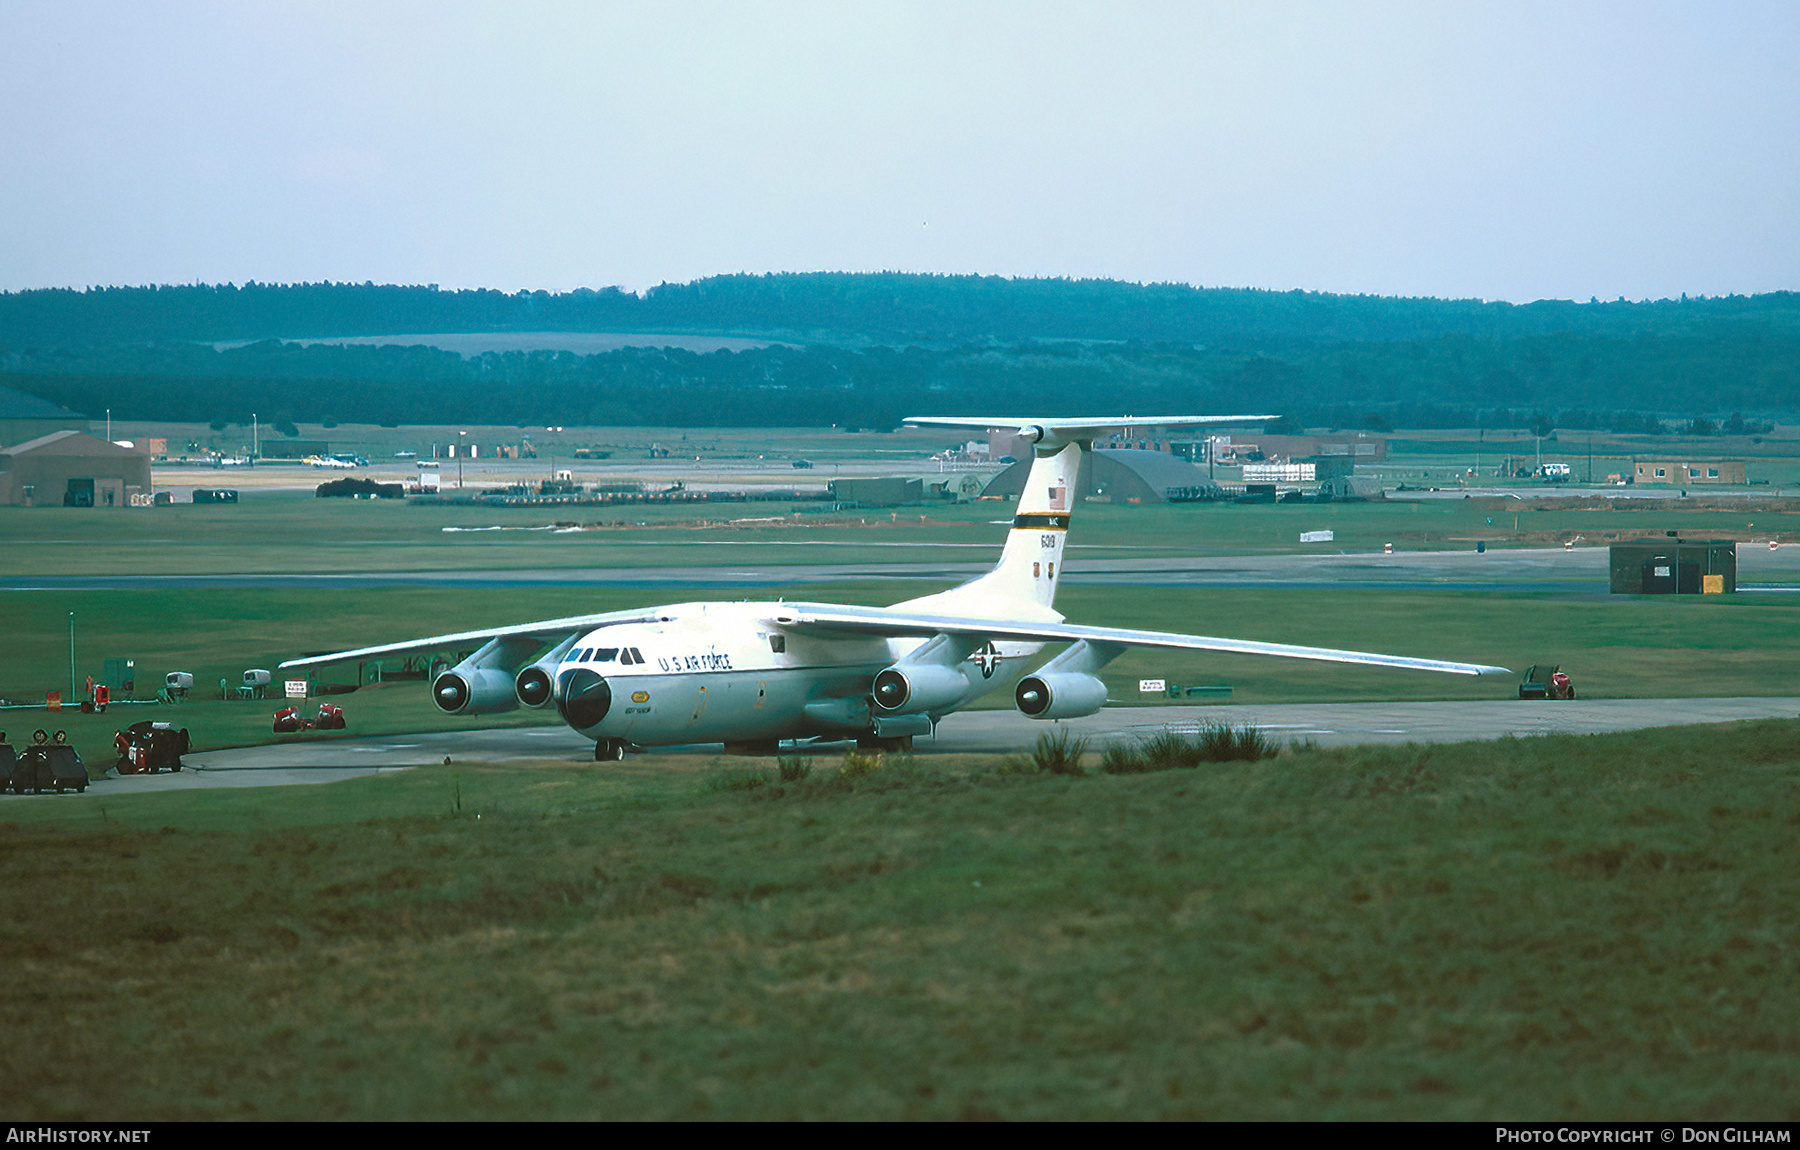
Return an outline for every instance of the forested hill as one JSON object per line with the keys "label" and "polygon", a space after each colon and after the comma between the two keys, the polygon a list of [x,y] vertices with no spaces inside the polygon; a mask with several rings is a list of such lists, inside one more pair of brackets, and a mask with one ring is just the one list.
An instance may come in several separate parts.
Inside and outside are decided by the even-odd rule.
{"label": "forested hill", "polygon": [[[246,421],[252,412],[284,422],[593,424],[707,426],[892,426],[908,413],[1089,413],[1097,407],[1143,412],[1274,409],[1311,426],[1515,426],[1550,418],[1559,426],[1651,430],[1661,421],[1791,420],[1800,409],[1800,294],[1648,302],[1504,304],[1074,281],[893,275],[726,276],[632,294],[614,289],[553,294],[356,285],[176,287],[0,294],[0,383],[90,415],[177,422]],[[282,338],[508,330],[773,334],[783,345],[702,354],[671,347],[627,347],[596,354],[493,352],[469,358],[428,347],[297,345]]]}
{"label": "forested hill", "polygon": [[1089,340],[1171,342],[1212,347],[1268,349],[1348,343],[1430,340],[1450,333],[1502,340],[1561,333],[1612,338],[1684,337],[1744,329],[1800,335],[1800,293],[1651,301],[1506,303],[1074,280],[873,273],[791,273],[723,276],[651,288],[640,295],[613,288],[567,292],[444,291],[424,286],[334,284],[125,287],[0,293],[0,348],[37,351],[129,343],[492,331],[682,331],[779,333],[818,343],[938,344],[974,340]]}

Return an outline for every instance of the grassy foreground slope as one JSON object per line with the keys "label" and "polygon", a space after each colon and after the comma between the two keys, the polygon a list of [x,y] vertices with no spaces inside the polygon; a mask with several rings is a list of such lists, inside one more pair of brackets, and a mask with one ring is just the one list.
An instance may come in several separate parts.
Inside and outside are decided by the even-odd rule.
{"label": "grassy foreground slope", "polygon": [[892,761],[854,778],[821,754],[804,784],[776,784],[768,767],[690,759],[602,772],[565,765],[440,767],[314,787],[8,802],[0,832],[0,1020],[8,1118],[292,1118],[1800,1118],[1800,900],[1794,898],[1800,722],[1766,722],[1599,737],[1294,752],[1267,761],[1125,777],[1032,775],[983,760]]}

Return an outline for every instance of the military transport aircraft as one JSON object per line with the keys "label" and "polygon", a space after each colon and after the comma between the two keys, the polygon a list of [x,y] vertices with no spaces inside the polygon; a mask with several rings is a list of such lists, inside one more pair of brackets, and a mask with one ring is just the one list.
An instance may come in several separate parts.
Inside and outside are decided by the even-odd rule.
{"label": "military transport aircraft", "polygon": [[694,602],[468,631],[290,660],[284,669],[481,644],[478,650],[432,680],[432,701],[448,714],[473,715],[553,704],[568,725],[595,741],[595,760],[620,760],[628,748],[725,742],[728,750],[773,754],[781,740],[856,740],[868,746],[901,747],[1012,676],[999,675],[1004,665],[1034,658],[1047,643],[1071,645],[1016,682],[1015,705],[1025,716],[1046,721],[1094,714],[1106,703],[1107,687],[1095,672],[1130,646],[1223,651],[1465,674],[1510,673],[1501,667],[1233,639],[1069,624],[1052,608],[1083,460],[1097,434],[1112,428],[1262,422],[1269,416],[1042,418],[917,417],[908,424],[976,429],[1015,427],[1034,445],[1034,460],[996,567],[952,589],[882,608],[793,602]]}

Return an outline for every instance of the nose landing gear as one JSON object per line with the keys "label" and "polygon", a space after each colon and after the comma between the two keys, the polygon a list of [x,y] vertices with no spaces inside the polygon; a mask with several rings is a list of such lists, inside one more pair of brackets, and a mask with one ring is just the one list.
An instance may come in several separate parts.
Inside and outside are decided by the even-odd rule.
{"label": "nose landing gear", "polygon": [[594,749],[594,760],[598,762],[615,762],[624,761],[626,745],[625,740],[610,739],[597,740]]}

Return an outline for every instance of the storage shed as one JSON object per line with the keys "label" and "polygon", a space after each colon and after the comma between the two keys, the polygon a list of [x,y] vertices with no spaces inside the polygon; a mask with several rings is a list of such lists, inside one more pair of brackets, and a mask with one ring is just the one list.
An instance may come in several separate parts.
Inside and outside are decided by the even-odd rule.
{"label": "storage shed", "polygon": [[895,478],[851,478],[834,480],[828,485],[833,497],[842,502],[864,507],[890,507],[921,503],[924,499],[924,485],[921,479]]}
{"label": "storage shed", "polygon": [[133,495],[152,493],[151,463],[147,453],[124,448],[81,432],[62,430],[0,451],[0,504],[23,506],[68,506],[127,507]]}
{"label": "storage shed", "polygon": [[1727,540],[1689,541],[1673,537],[1652,538],[1616,542],[1609,547],[1610,591],[1615,594],[1679,594],[1734,593],[1736,589],[1736,542]]}

